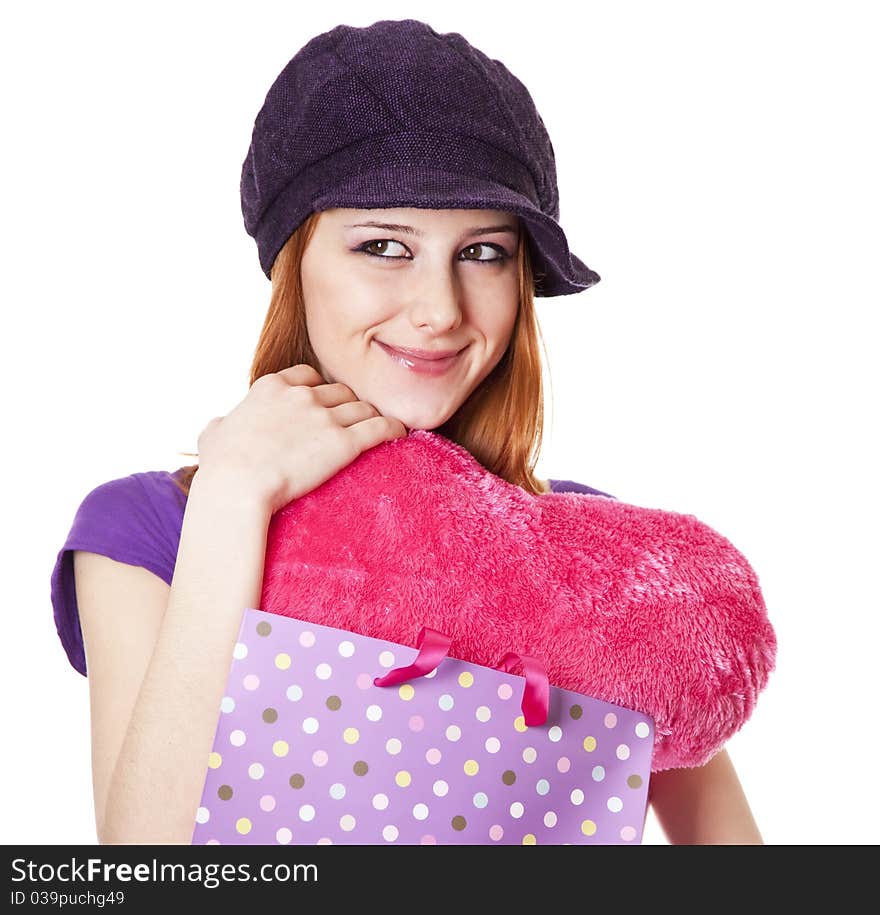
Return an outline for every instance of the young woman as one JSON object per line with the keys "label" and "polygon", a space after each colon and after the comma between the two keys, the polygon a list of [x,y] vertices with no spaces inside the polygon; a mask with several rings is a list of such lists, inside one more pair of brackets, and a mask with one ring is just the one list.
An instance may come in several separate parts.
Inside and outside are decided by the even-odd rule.
{"label": "young woman", "polygon": [[[90,680],[94,798],[98,840],[103,843],[189,843],[242,608],[259,606],[268,526],[274,511],[315,489],[366,450],[416,429],[431,429],[466,447],[488,470],[534,494],[565,489],[609,495],[570,481],[539,481],[533,473],[541,438],[542,391],[534,297],[583,292],[600,278],[569,251],[559,220],[553,148],[527,90],[499,61],[491,61],[457,33],[439,34],[418,20],[384,21],[363,29],[341,26],[313,39],[296,54],[273,85],[257,118],[242,176],[242,212],[273,290],[245,397],[229,414],[210,421],[198,437],[198,466],[134,475],[99,486],[83,502],[52,576],[57,629],[73,665]],[[671,843],[762,843],[728,753],[723,749],[702,767],[653,773],[649,799]]]}

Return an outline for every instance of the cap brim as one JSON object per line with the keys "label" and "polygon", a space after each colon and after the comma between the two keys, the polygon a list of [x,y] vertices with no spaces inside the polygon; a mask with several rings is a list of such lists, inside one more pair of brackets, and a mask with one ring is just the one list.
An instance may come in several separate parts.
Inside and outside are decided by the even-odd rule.
{"label": "cap brim", "polygon": [[437,169],[430,169],[420,166],[393,166],[372,170],[342,181],[313,200],[313,209],[319,211],[337,207],[375,209],[398,207],[411,207],[435,209],[492,209],[514,213],[522,219],[526,229],[535,282],[535,297],[549,297],[573,294],[589,288],[600,281],[600,276],[570,251],[565,233],[557,221],[539,210],[528,198],[496,182]]}

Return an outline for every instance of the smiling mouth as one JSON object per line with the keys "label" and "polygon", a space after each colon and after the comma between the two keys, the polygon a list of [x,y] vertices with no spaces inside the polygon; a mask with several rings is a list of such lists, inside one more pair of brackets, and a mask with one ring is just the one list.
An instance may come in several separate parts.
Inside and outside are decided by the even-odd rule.
{"label": "smiling mouth", "polygon": [[380,348],[389,355],[395,364],[419,375],[438,376],[443,374],[459,361],[459,356],[466,350],[467,346],[457,351],[452,351],[450,355],[441,357],[436,354],[431,354],[432,358],[420,358],[376,340]]}
{"label": "smiling mouth", "polygon": [[465,347],[455,350],[432,351],[413,348],[399,347],[377,340],[378,343],[384,347],[395,351],[401,355],[424,361],[432,361],[450,358],[459,354]]}

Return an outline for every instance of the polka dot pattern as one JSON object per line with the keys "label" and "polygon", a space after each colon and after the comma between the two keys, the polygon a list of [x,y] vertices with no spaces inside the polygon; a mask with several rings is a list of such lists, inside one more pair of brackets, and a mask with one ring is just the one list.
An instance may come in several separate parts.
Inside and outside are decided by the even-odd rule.
{"label": "polka dot pattern", "polygon": [[447,657],[431,675],[381,688],[372,682],[392,668],[410,664],[417,653],[414,648],[248,608],[236,643],[193,832],[192,844],[640,844],[654,740],[653,720],[640,712],[552,686],[547,724],[528,727],[520,707],[524,678]]}

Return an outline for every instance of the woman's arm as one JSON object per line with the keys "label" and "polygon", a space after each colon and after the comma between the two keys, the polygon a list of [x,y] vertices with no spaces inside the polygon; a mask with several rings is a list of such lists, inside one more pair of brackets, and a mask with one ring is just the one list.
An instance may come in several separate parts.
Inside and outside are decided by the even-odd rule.
{"label": "woman's arm", "polygon": [[[268,527],[271,516],[269,509],[235,496],[233,486],[198,475],[194,478],[185,510],[177,558],[167,604],[139,688],[127,687],[126,696],[137,695],[127,725],[107,714],[96,715],[94,756],[109,763],[100,773],[100,796],[95,795],[100,844],[190,844],[233,650],[245,607],[259,607]],[[127,607],[111,605],[111,592],[98,589],[98,579],[78,581],[89,671],[119,671],[131,649],[124,638],[105,638],[103,622],[113,613],[122,618]],[[105,676],[94,683],[93,710],[119,700],[113,678]],[[137,646],[137,658],[143,657],[143,646]]]}
{"label": "woman's arm", "polygon": [[671,845],[712,845],[716,844],[759,845],[764,844],[727,750],[723,749],[701,767],[664,770],[652,774],[649,789],[649,802]]}

